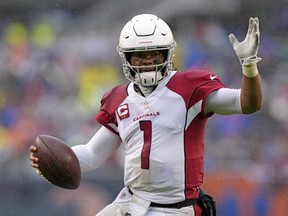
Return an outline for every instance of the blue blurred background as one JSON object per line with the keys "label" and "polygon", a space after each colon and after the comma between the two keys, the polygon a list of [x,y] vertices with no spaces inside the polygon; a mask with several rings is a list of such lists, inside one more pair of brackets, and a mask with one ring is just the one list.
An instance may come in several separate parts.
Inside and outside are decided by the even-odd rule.
{"label": "blue blurred background", "polygon": [[147,1],[127,0],[71,0],[67,1],[49,0],[11,0],[0,2],[0,216],[32,215],[53,216],[63,215],[80,216],[94,215],[108,203],[112,201],[123,185],[123,156],[121,147],[99,170],[83,175],[80,187],[74,191],[67,190],[51,185],[35,174],[29,163],[29,148],[38,134],[49,134],[60,138],[73,145],[87,142],[99,127],[94,118],[98,111],[102,94],[117,84],[126,82],[122,73],[122,67],[116,48],[121,29],[131,17],[140,13],[154,13],[166,21],[173,31],[178,44],[174,66],[180,70],[195,68],[206,68],[219,75],[227,86],[239,88],[241,80],[241,68],[228,38],[229,33],[233,33],[242,41],[246,35],[249,16],[257,16],[260,20],[261,42],[259,54],[263,59],[258,66],[264,83],[264,105],[261,111],[252,115],[212,116],[208,124],[206,135],[205,183],[203,187],[216,198],[219,216],[287,216],[288,208],[288,42],[288,5],[286,0],[266,1],[250,0],[151,0]]}

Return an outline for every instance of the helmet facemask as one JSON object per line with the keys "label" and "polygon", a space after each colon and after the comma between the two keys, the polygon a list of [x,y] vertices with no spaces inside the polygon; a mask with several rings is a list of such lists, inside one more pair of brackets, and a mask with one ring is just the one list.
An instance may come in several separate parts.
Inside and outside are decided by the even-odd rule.
{"label": "helmet facemask", "polygon": [[[153,48],[126,50],[121,50],[118,46],[118,51],[121,57],[123,64],[123,71],[126,78],[131,81],[139,85],[144,86],[154,86],[161,82],[172,70],[173,66],[172,60],[174,55],[174,46],[170,47],[161,47]],[[147,51],[160,51],[164,57],[164,61],[159,63],[159,60],[154,61],[154,64],[137,66],[133,66],[130,61],[131,57],[134,52],[144,52]]]}

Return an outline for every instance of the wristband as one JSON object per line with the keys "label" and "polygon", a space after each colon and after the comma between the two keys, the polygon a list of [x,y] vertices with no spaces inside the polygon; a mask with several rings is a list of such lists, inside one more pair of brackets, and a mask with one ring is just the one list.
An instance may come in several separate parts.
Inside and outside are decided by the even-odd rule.
{"label": "wristband", "polygon": [[253,56],[249,56],[251,57],[241,59],[240,57],[239,61],[240,59],[240,64],[244,66],[246,66],[258,63],[260,61],[261,61],[262,58],[258,57],[255,55]]}
{"label": "wristband", "polygon": [[249,65],[243,65],[242,68],[242,73],[246,76],[250,78],[257,76],[258,72],[257,66],[256,64],[253,64]]}

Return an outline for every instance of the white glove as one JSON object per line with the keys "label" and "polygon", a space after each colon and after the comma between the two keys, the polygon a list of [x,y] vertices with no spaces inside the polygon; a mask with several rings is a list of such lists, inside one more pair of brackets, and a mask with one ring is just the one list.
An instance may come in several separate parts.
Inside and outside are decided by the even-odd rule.
{"label": "white glove", "polygon": [[231,43],[240,61],[241,65],[249,65],[254,64],[260,61],[262,59],[259,57],[257,57],[257,53],[259,45],[260,40],[259,21],[257,17],[253,18],[251,17],[249,20],[249,25],[248,29],[247,34],[244,40],[241,42],[238,41],[234,34],[230,34],[229,37]]}

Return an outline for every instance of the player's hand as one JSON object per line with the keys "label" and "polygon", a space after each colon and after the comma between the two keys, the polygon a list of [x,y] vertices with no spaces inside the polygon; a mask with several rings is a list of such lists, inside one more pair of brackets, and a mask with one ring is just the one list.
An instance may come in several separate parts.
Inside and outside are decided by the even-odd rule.
{"label": "player's hand", "polygon": [[257,17],[253,18],[251,17],[249,20],[249,25],[247,33],[245,39],[241,42],[238,41],[234,34],[230,34],[229,37],[231,43],[240,61],[241,65],[249,65],[254,64],[260,61],[262,59],[261,58],[257,56],[258,49],[260,40],[259,21]]}
{"label": "player's hand", "polygon": [[216,216],[216,203],[213,197],[208,194],[201,188],[199,188],[200,190],[198,201],[198,205],[201,207],[202,211],[202,216]]}
{"label": "player's hand", "polygon": [[37,152],[37,148],[36,147],[32,145],[32,147],[31,145],[29,149],[30,151],[30,156],[31,166],[36,169],[36,173],[40,176],[42,176],[42,174],[38,168],[39,168],[38,162],[39,160],[39,158],[35,157],[34,154],[35,153]]}
{"label": "player's hand", "polygon": [[38,163],[39,159],[33,155],[35,154],[33,153],[36,153],[37,149],[36,147],[32,145],[32,147],[31,145],[29,149],[30,151],[30,157],[31,165],[32,167],[37,169],[38,167]]}

